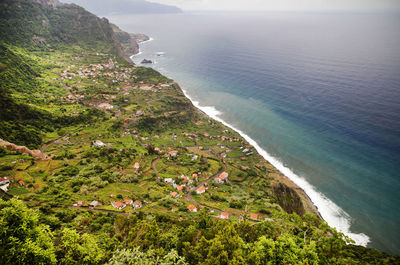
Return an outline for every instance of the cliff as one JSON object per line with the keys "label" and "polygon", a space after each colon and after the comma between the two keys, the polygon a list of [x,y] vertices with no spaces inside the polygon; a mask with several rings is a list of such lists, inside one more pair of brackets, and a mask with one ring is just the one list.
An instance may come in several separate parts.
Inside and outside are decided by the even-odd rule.
{"label": "cliff", "polygon": [[0,2],[0,40],[6,43],[10,43],[35,50],[41,49],[45,51],[63,48],[72,45],[76,45],[83,49],[94,50],[103,53],[110,53],[123,58],[128,62],[130,62],[129,58],[137,48],[137,43],[133,37],[127,42],[120,43],[118,40],[123,33],[120,30],[117,37],[111,25],[107,19],[103,18],[101,19],[82,8],[74,4],[63,4],[55,0],[5,0]]}

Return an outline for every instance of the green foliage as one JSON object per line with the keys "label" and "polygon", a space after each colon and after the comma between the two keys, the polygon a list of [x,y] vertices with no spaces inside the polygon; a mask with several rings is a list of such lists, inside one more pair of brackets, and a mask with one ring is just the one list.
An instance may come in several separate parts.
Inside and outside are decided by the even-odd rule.
{"label": "green foliage", "polygon": [[276,199],[278,203],[286,212],[291,213],[296,213],[302,216],[305,212],[301,199],[298,194],[294,190],[282,183],[279,183],[277,186],[273,187],[273,191]]}
{"label": "green foliage", "polygon": [[176,251],[172,250],[168,253],[165,256],[161,257],[156,254],[154,250],[150,250],[143,252],[138,248],[118,250],[113,254],[113,256],[108,263],[110,265],[184,265],[188,264],[183,257],[180,257]]}
{"label": "green foliage", "polygon": [[53,235],[48,226],[39,223],[39,217],[37,213],[32,210],[27,209],[23,202],[13,199],[7,202],[0,199],[0,241],[1,245],[0,250],[0,254],[2,257],[2,264],[52,264],[56,263],[55,249],[53,243],[52,244]]}
{"label": "green foliage", "polygon": [[59,259],[59,264],[100,264],[104,262],[105,254],[104,250],[100,248],[96,238],[92,235],[85,233],[81,235],[76,231],[72,229],[66,228],[62,232],[60,243],[57,247],[57,255]]}
{"label": "green foliage", "polygon": [[144,81],[152,84],[165,83],[170,82],[171,80],[162,75],[158,72],[151,68],[145,67],[138,67],[134,70],[133,74],[136,78],[137,81]]}
{"label": "green foliage", "polygon": [[43,1],[39,4],[28,0],[5,0],[0,3],[0,39],[7,43],[15,44],[26,47],[30,47],[36,50],[43,50],[47,51],[54,48],[65,47],[66,45],[77,44],[83,48],[95,50],[99,52],[111,53],[120,56],[124,56],[121,46],[117,41],[108,20],[99,18],[80,7],[76,5],[65,5],[57,4],[56,9],[51,1]]}

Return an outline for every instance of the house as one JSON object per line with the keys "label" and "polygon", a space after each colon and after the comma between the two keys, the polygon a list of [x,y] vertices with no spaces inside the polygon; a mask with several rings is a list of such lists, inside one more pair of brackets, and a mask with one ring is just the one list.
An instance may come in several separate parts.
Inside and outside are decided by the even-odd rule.
{"label": "house", "polygon": [[178,155],[178,151],[172,151],[167,154],[172,157],[176,157]]}
{"label": "house", "polygon": [[180,195],[175,191],[173,191],[168,194],[170,195],[175,198],[176,198]]}
{"label": "house", "polygon": [[139,201],[135,201],[133,204],[134,209],[140,209],[142,207],[142,203]]}
{"label": "house", "polygon": [[115,202],[111,202],[111,204],[113,207],[118,209],[121,210],[126,207],[126,204],[121,202],[117,202],[113,201]]}
{"label": "house", "polygon": [[106,146],[106,144],[99,140],[95,140],[93,143],[94,146],[97,147],[102,147]]}
{"label": "house", "polygon": [[258,215],[257,213],[250,213],[250,219],[253,219],[257,220],[259,216]]}
{"label": "house", "polygon": [[222,173],[217,177],[214,178],[214,181],[218,184],[223,184],[227,179],[229,175],[227,172],[224,172]]}
{"label": "house", "polygon": [[229,219],[230,218],[230,214],[227,212],[221,212],[219,216],[218,217],[222,219]]}
{"label": "house", "polygon": [[127,205],[133,205],[133,200],[124,200],[124,203]]}
{"label": "house", "polygon": [[137,162],[135,162],[134,167],[134,169],[138,170],[140,168],[140,164]]}
{"label": "house", "polygon": [[91,207],[96,207],[100,205],[101,204],[97,201],[93,201],[88,205]]}
{"label": "house", "polygon": [[19,182],[18,180],[18,185],[19,183],[22,187],[24,185],[24,181],[20,180]]}
{"label": "house", "polygon": [[226,172],[224,172],[220,174],[219,177],[221,180],[226,181],[228,178],[229,174]]}
{"label": "house", "polygon": [[176,182],[171,178],[166,178],[165,177],[164,182],[169,184],[173,184]]}
{"label": "house", "polygon": [[10,179],[7,177],[4,177],[0,178],[0,187],[2,185],[9,184],[10,183]]}
{"label": "house", "polygon": [[200,187],[196,190],[197,195],[198,194],[201,194],[205,192],[206,190],[207,189],[203,186],[202,186]]}
{"label": "house", "polygon": [[77,206],[82,206],[84,202],[82,201],[78,201],[77,204]]}
{"label": "house", "polygon": [[178,191],[183,191],[183,186],[178,186],[176,187]]}
{"label": "house", "polygon": [[215,177],[214,179],[215,183],[219,184],[223,184],[225,182],[223,180],[218,177]]}
{"label": "house", "polygon": [[187,209],[191,212],[197,212],[197,209],[195,205],[192,204],[188,206]]}
{"label": "house", "polygon": [[0,186],[0,189],[4,191],[4,192],[8,192],[8,188],[10,184],[8,183],[6,184],[4,184]]}
{"label": "house", "polygon": [[189,185],[193,183],[193,182],[189,177],[185,176],[184,177],[182,182],[186,184],[190,184]]}
{"label": "house", "polygon": [[114,108],[115,107],[107,103],[102,103],[97,106],[100,108],[106,110],[110,110]]}

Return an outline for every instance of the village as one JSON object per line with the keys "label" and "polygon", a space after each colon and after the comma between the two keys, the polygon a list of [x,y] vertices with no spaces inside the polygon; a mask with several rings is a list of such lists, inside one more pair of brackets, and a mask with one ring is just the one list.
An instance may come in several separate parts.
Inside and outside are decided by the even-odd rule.
{"label": "village", "polygon": [[[148,68],[121,66],[111,57],[106,64],[93,62],[85,66],[77,56],[67,68],[61,65],[59,72],[55,71],[51,82],[59,85],[65,96],[58,99],[71,116],[79,116],[94,108],[100,111],[94,123],[63,130],[63,134],[48,134],[47,143],[40,149],[52,159],[28,162],[27,155],[10,154],[5,164],[18,157],[24,156],[24,162],[16,162],[11,170],[1,172],[1,189],[26,201],[50,202],[81,210],[94,209],[102,211],[131,214],[141,210],[148,213],[168,211],[182,218],[188,213],[195,214],[206,207],[215,217],[223,219],[232,218],[262,220],[275,211],[279,211],[279,206],[270,190],[273,173],[269,170],[274,168],[266,163],[261,165],[254,148],[246,143],[238,134],[193,109],[192,105],[184,96],[177,84]],[[16,187],[12,182],[24,182]]]}

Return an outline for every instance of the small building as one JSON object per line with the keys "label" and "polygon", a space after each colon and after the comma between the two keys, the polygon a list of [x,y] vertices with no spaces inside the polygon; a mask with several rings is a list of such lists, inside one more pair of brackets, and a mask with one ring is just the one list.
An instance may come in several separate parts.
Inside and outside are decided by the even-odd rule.
{"label": "small building", "polygon": [[140,209],[142,206],[142,202],[138,201],[135,201],[133,204],[133,208],[136,209]]}
{"label": "small building", "polygon": [[10,183],[10,179],[7,177],[4,177],[0,178],[0,187],[2,185],[9,184]]}
{"label": "small building", "polygon": [[195,205],[191,204],[186,208],[191,212],[197,212],[197,207]]}
{"label": "small building", "polygon": [[124,203],[127,205],[133,205],[133,200],[126,200],[128,199],[124,200]]}
{"label": "small building", "polygon": [[97,201],[92,201],[89,205],[89,206],[94,208],[95,207],[99,206],[101,204]]}
{"label": "small building", "polygon": [[82,206],[84,202],[82,201],[78,201],[77,204],[77,206]]}
{"label": "small building", "polygon": [[223,184],[228,178],[229,174],[226,172],[221,173],[217,178],[216,176],[214,179],[215,183],[219,184]]}
{"label": "small building", "polygon": [[107,103],[102,103],[97,106],[100,108],[106,110],[110,110],[114,108],[115,107]]}
{"label": "small building", "polygon": [[10,184],[8,183],[6,184],[4,184],[0,186],[0,189],[4,191],[4,192],[8,192],[8,188]]}
{"label": "small building", "polygon": [[171,196],[175,198],[176,198],[180,195],[176,192],[170,192],[170,196]]}
{"label": "small building", "polygon": [[250,219],[252,219],[257,220],[259,216],[257,213],[250,213]]}
{"label": "small building", "polygon": [[171,178],[166,178],[165,177],[164,182],[169,184],[173,184],[176,182]]}
{"label": "small building", "polygon": [[23,180],[21,180],[17,182],[19,183],[17,184],[20,184],[22,186],[25,184]]}
{"label": "small building", "polygon": [[140,167],[140,164],[137,162],[135,162],[134,167],[137,171]]}
{"label": "small building", "polygon": [[178,186],[176,187],[178,191],[183,191],[183,186],[179,185],[181,186]]}
{"label": "small building", "polygon": [[172,157],[176,157],[178,153],[178,151],[170,151],[168,154],[168,156]]}
{"label": "small building", "polygon": [[221,179],[225,181],[225,179],[226,181],[229,175],[227,172],[224,172],[220,174],[219,177]]}
{"label": "small building", "polygon": [[122,202],[111,202],[111,204],[113,207],[118,209],[121,210],[126,207],[126,204]]}
{"label": "small building", "polygon": [[219,216],[218,217],[222,219],[229,219],[230,218],[230,214],[227,212],[221,212]]}
{"label": "small building", "polygon": [[102,147],[106,146],[106,144],[99,140],[95,140],[93,143],[94,146],[97,147]]}
{"label": "small building", "polygon": [[197,195],[198,194],[200,194],[205,193],[206,189],[204,186],[202,186],[200,187],[196,190]]}
{"label": "small building", "polygon": [[225,182],[223,180],[218,177],[215,177],[214,179],[215,183],[219,184],[223,184]]}

